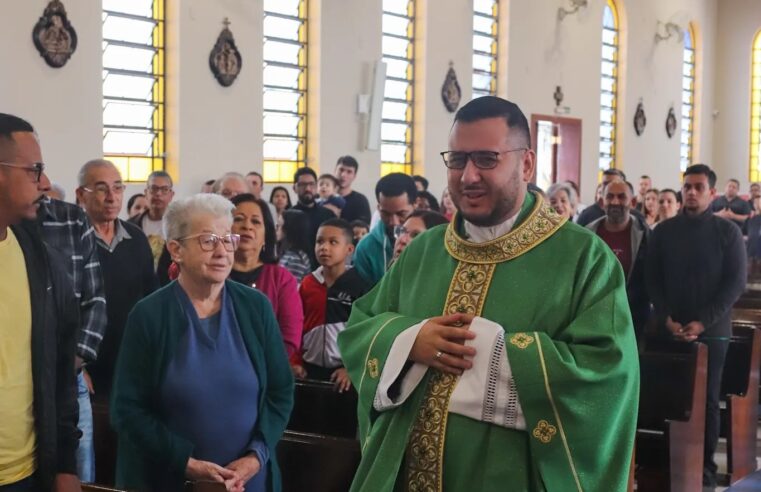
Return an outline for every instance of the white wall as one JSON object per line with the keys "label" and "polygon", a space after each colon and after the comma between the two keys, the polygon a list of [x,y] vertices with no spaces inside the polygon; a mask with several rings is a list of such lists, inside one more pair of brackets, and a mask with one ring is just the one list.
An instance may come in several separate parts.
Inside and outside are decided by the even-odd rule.
{"label": "white wall", "polygon": [[50,179],[63,185],[72,201],[76,180],[76,172],[83,163],[92,158],[102,155],[102,100],[101,62],[102,23],[100,11],[90,8],[89,2],[65,2],[67,14],[77,34],[79,45],[64,68],[54,69],[48,66],[33,45],[31,31],[47,5],[48,0],[27,0],[23,1],[3,2],[0,6],[0,19],[4,20],[0,35],[0,64],[5,68],[0,75],[0,112],[15,114],[28,120],[36,129],[40,137],[43,156]]}
{"label": "white wall", "polygon": [[741,192],[748,192],[749,171],[751,66],[751,53],[753,40],[756,34],[761,28],[761,3],[756,0],[722,0],[718,12],[718,38],[716,46],[717,56],[715,98],[715,109],[718,113],[715,119],[716,128],[713,161],[718,172],[720,190],[728,178],[735,178],[741,181]]}
{"label": "white wall", "polygon": [[[681,110],[681,83],[683,44],[672,39],[656,45],[654,38],[657,21],[674,22],[685,28],[690,20],[696,22],[708,49],[703,51],[700,79],[709,90],[713,85],[713,56],[715,0],[631,0],[618,2],[621,15],[620,50],[618,144],[618,165],[633,182],[642,174],[649,174],[657,187],[676,186],[679,182],[679,132],[671,140],[666,136],[665,123],[668,110],[673,104],[678,120]],[[565,96],[563,104],[572,108],[569,117],[582,119],[582,165],[581,182],[583,199],[591,202],[597,180],[598,145],[599,137],[600,55],[603,0],[591,0],[587,8],[558,22],[557,17],[558,2],[544,0],[533,2],[512,0],[508,17],[517,21],[510,24],[508,63],[508,98],[518,103],[526,114],[553,114],[555,103],[552,97],[556,86],[561,85]],[[699,137],[703,154],[712,148],[712,130],[703,110],[710,101],[701,106]],[[647,117],[647,126],[642,136],[637,137],[633,127],[633,117],[641,97]]]}
{"label": "white wall", "polygon": [[[707,161],[724,174],[747,180],[747,151],[750,42],[761,23],[761,3],[755,0],[620,0],[623,13],[619,153],[621,167],[633,179],[644,173],[652,175],[657,186],[677,186],[679,174],[678,134],[669,141],[664,128],[667,111],[672,104],[680,115],[682,45],[674,40],[654,45],[656,22],[696,23],[698,32],[699,110],[695,161]],[[262,0],[170,0],[168,27],[168,169],[178,177],[178,194],[193,192],[205,181],[228,170],[261,170],[262,151],[261,84]],[[38,126],[52,178],[73,193],[76,171],[83,162],[101,154],[101,14],[78,1],[65,2],[79,37],[79,48],[66,68],[55,70],[47,67],[33,48],[30,33],[47,0],[31,0],[0,3],[0,18],[11,19],[0,32],[0,60],[13,60],[13,74],[0,77],[0,110],[25,116]],[[499,81],[500,92],[519,104],[526,114],[552,114],[555,105],[552,95],[557,85],[562,86],[572,117],[583,118],[582,177],[583,199],[590,201],[597,177],[600,51],[603,0],[590,0],[588,7],[558,23],[556,19],[561,0],[502,0],[503,36],[499,47],[507,77]],[[310,58],[314,63],[309,97],[314,110],[309,126],[309,164],[330,173],[338,155],[351,154],[359,159],[360,170],[356,188],[370,196],[380,172],[379,152],[363,150],[366,121],[356,111],[357,95],[370,93],[373,64],[381,55],[381,0],[313,0],[310,9]],[[452,116],[443,107],[439,92],[451,60],[467,102],[471,93],[471,0],[418,0],[418,17],[415,148],[416,170],[426,173],[437,196],[445,184],[445,172],[437,152],[445,149]],[[232,31],[243,54],[243,71],[231,88],[221,88],[208,70],[208,55],[226,17],[230,17]],[[643,136],[636,137],[631,123],[638,99],[643,98],[649,123]],[[721,112],[716,120],[711,116],[715,108]]]}

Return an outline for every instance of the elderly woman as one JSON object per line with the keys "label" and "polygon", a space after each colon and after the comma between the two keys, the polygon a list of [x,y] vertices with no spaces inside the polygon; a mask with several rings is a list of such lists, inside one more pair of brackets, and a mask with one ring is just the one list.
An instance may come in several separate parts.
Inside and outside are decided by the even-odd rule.
{"label": "elderly woman", "polygon": [[272,308],[264,295],[238,283],[227,281],[240,237],[231,233],[233,204],[222,197],[206,193],[171,202],[164,217],[164,229],[171,258],[181,266],[178,279],[139,302],[129,316],[116,368],[111,408],[111,421],[119,437],[116,484],[121,488],[164,491],[182,490],[185,480],[222,482],[230,492],[280,491],[280,478],[275,449],[288,421],[293,402],[293,380]]}
{"label": "elderly woman", "polygon": [[289,271],[278,265],[275,249],[276,243],[275,225],[265,200],[255,198],[252,194],[242,194],[231,199],[234,206],[232,232],[240,236],[240,244],[234,255],[234,263],[229,279],[255,288],[265,294],[272,304],[289,358],[300,350],[304,316],[296,279]]}
{"label": "elderly woman", "polygon": [[575,190],[570,184],[563,182],[559,183],[556,183],[550,186],[547,191],[547,195],[551,205],[558,214],[567,216],[569,220],[573,220],[578,202],[578,197]]}

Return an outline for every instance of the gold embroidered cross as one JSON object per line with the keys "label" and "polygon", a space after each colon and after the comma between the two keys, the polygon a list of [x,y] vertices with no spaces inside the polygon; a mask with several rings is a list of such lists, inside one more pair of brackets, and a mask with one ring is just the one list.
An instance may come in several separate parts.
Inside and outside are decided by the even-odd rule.
{"label": "gold embroidered cross", "polygon": [[530,344],[534,342],[534,337],[531,336],[525,333],[518,333],[510,338],[510,343],[516,346],[521,349],[527,348]]}
{"label": "gold embroidered cross", "polygon": [[533,430],[532,435],[541,442],[545,444],[549,443],[557,432],[557,428],[545,420],[540,420],[537,425]]}

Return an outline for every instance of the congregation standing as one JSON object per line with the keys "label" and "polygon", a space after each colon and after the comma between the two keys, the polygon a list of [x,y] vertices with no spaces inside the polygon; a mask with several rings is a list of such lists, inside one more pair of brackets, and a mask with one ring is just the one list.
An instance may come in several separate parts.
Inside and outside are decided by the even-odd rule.
{"label": "congregation standing", "polygon": [[92,402],[110,404],[111,425],[118,437],[116,486],[142,490],[181,490],[185,480],[221,481],[229,491],[277,491],[282,480],[276,450],[293,406],[294,378],[331,382],[336,392],[356,392],[363,456],[351,489],[359,492],[446,486],[446,490],[491,490],[509,481],[519,490],[623,489],[627,482],[636,425],[639,378],[637,357],[648,335],[708,345],[708,375],[703,482],[715,485],[717,468],[714,458],[719,432],[719,392],[731,325],[731,307],[745,290],[748,267],[761,264],[761,184],[752,185],[749,198],[741,197],[738,180],[727,180],[724,196],[716,197],[717,175],[703,163],[688,167],[681,182],[657,190],[647,175],[635,187],[620,169],[604,170],[593,204],[582,205],[577,182],[557,182],[544,191],[532,185],[536,162],[527,121],[519,106],[496,97],[481,97],[458,110],[441,166],[447,172],[447,187],[436,196],[425,177],[391,173],[377,180],[373,215],[367,197],[352,188],[361,166],[352,155],[339,156],[332,174],[319,175],[306,166],[294,172],[292,190],[276,185],[266,202],[262,174],[229,172],[205,182],[199,194],[176,198],[171,174],[157,170],[148,177],[144,191],[125,200],[126,183],[114,163],[100,158],[84,163],[77,177],[76,206],[54,197],[34,127],[19,117],[0,113],[0,264],[5,269],[0,324],[14,327],[14,333],[0,333],[0,366],[13,369],[0,380],[0,489],[78,491],[80,482],[96,482]]}

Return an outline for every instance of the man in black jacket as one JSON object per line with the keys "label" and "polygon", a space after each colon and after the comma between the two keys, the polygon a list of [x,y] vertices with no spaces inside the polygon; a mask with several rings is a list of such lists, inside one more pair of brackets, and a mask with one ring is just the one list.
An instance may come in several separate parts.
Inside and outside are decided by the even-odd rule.
{"label": "man in black jacket", "polygon": [[49,181],[44,172],[40,148],[32,125],[17,117],[0,113],[0,263],[4,273],[0,281],[0,366],[5,367],[0,379],[0,486],[13,485],[13,490],[54,490],[58,492],[80,491],[75,455],[80,434],[77,428],[78,411],[75,366],[75,347],[79,318],[76,302],[66,274],[59,266],[65,259],[51,257],[40,239],[35,219]]}
{"label": "man in black jacket", "polygon": [[715,195],[716,174],[707,166],[700,164],[688,167],[684,174],[682,191],[683,199],[682,213],[659,224],[651,235],[646,269],[648,292],[653,302],[658,323],[673,338],[687,342],[699,341],[706,344],[708,349],[708,370],[703,483],[708,486],[716,486],[716,468],[713,456],[718,441],[720,420],[719,397],[723,368],[731,333],[731,308],[744,291],[746,280],[746,258],[741,230],[733,222],[713,215],[710,205]]}

